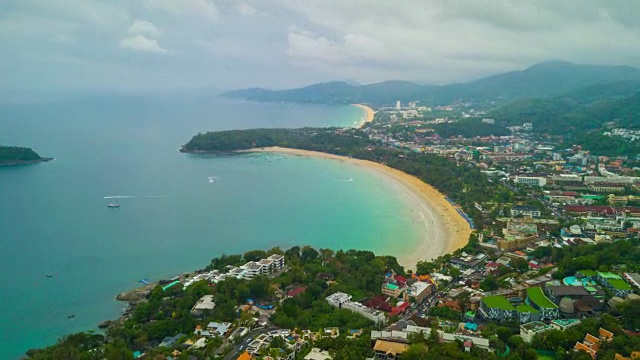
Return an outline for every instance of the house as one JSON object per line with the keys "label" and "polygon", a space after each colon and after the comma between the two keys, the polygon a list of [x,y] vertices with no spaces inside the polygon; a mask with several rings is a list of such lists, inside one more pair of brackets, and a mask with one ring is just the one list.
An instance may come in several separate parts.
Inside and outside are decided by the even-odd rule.
{"label": "house", "polygon": [[216,322],[210,322],[207,326],[207,330],[211,336],[218,336],[223,337],[226,335],[230,328],[232,324],[227,322],[220,323]]}
{"label": "house", "polygon": [[253,359],[253,356],[246,351],[240,355],[237,359],[238,360],[249,360]]}
{"label": "house", "polygon": [[536,218],[541,216],[541,211],[536,208],[536,207],[528,205],[515,205],[510,209],[511,216],[520,216]]}
{"label": "house", "polygon": [[405,352],[409,348],[408,344],[390,341],[384,340],[376,340],[375,344],[373,349],[375,354],[373,359],[395,360],[401,358],[401,354]]}
{"label": "house", "polygon": [[491,261],[493,262],[488,262],[485,267],[487,272],[492,274],[497,273],[500,264],[497,264],[499,263]]}
{"label": "house", "polygon": [[397,297],[400,295],[401,289],[399,285],[389,282],[382,284],[381,292],[386,295],[393,297]]}
{"label": "house", "polygon": [[291,298],[303,293],[306,289],[306,287],[299,287],[287,292],[287,297],[290,298]]}
{"label": "house", "polygon": [[312,348],[309,354],[307,354],[304,358],[304,360],[331,360],[333,359],[331,355],[327,351],[316,348]]}
{"label": "house", "polygon": [[410,286],[408,290],[408,295],[415,298],[416,303],[421,303],[430,295],[435,291],[435,287],[433,284],[425,282],[416,282]]}
{"label": "house", "polygon": [[214,309],[215,307],[214,296],[212,295],[204,295],[204,296],[200,298],[192,308],[191,313],[196,316],[200,316],[202,315],[204,311],[210,311]]}

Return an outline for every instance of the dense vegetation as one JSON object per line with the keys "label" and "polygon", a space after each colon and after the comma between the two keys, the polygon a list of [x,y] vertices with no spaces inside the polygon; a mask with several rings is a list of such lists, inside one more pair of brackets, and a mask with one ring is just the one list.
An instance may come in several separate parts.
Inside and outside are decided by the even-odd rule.
{"label": "dense vegetation", "polygon": [[223,96],[259,101],[283,101],[288,102],[334,104],[367,103],[377,105],[394,104],[396,100],[406,101],[418,101],[426,105],[437,105],[448,104],[457,100],[473,100],[477,101],[488,100],[551,96],[594,84],[634,80],[640,80],[640,70],[631,67],[580,65],[563,62],[544,62],[521,71],[513,71],[466,83],[440,86],[422,85],[404,81],[393,81],[364,85],[354,85],[343,82],[333,82],[317,84],[298,89],[275,91],[257,88],[227,92]]}
{"label": "dense vegetation", "polygon": [[[498,123],[503,123],[509,126],[529,122],[533,123],[533,131],[539,133],[566,135],[580,134],[585,131],[599,129],[609,122],[614,122],[616,126],[626,128],[640,128],[640,83],[630,81],[623,89],[632,93],[627,93],[614,86],[604,85],[600,86],[600,92],[583,90],[556,97],[527,99],[519,100],[492,111],[489,116],[495,118]],[[588,89],[598,89],[598,87],[591,87]]]}
{"label": "dense vegetation", "polygon": [[263,129],[210,132],[194,136],[182,149],[187,152],[229,151],[274,146],[316,151],[352,157],[380,163],[415,176],[438,189],[461,204],[467,213],[474,219],[477,226],[481,228],[483,220],[482,214],[473,206],[474,202],[486,201],[493,196],[494,189],[487,181],[485,175],[472,165],[461,166],[450,160],[436,155],[422,154],[385,147],[369,139],[366,133],[360,130],[306,128],[302,129]]}
{"label": "dense vegetation", "polygon": [[29,148],[22,147],[4,146],[0,146],[0,165],[7,164],[34,161],[40,160],[41,158],[36,152]]}

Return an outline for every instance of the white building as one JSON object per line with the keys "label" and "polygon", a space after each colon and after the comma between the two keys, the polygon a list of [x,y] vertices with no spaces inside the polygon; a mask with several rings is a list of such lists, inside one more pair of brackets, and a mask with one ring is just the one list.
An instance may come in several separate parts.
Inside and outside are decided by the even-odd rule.
{"label": "white building", "polygon": [[357,313],[377,323],[384,323],[386,320],[384,313],[380,311],[373,309],[367,307],[359,303],[351,301],[352,296],[341,292],[337,292],[325,298],[330,305],[342,309],[346,309]]}
{"label": "white building", "polygon": [[329,352],[316,348],[312,348],[309,354],[307,354],[304,358],[304,360],[331,360],[333,359]]}
{"label": "white building", "polygon": [[396,110],[401,110],[401,102],[402,101],[398,100],[396,102]]}
{"label": "white building", "polygon": [[514,177],[514,181],[517,183],[525,184],[529,185],[542,187],[546,185],[546,179],[545,177],[535,176],[524,176],[518,175]]}
{"label": "white building", "polygon": [[209,310],[213,310],[215,307],[214,296],[212,295],[204,295],[204,296],[200,298],[192,308],[191,313],[194,315],[200,315],[205,311]]}

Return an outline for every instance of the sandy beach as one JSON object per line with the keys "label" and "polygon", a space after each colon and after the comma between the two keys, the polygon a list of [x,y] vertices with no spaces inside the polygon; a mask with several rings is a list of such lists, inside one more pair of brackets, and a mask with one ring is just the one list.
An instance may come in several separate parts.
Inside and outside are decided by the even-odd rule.
{"label": "sandy beach", "polygon": [[[389,239],[390,246],[386,254],[396,256],[400,264],[407,269],[415,269],[417,261],[429,260],[454,251],[466,245],[471,231],[467,222],[458,214],[453,206],[445,200],[445,195],[430,185],[415,177],[398,170],[373,162],[319,152],[277,147],[264,148],[248,150],[247,152],[264,152],[281,153],[298,156],[314,157],[342,161],[367,168],[390,182],[390,186],[395,185],[404,193],[412,208],[416,210],[417,219],[424,225],[424,231],[420,233],[420,238],[409,242],[404,239]],[[402,242],[408,245],[403,247],[398,251]]]}
{"label": "sandy beach", "polygon": [[361,104],[350,104],[360,109],[364,112],[365,115],[362,121],[358,124],[357,128],[362,128],[365,124],[373,121],[375,115],[375,111],[371,108],[365,105]]}

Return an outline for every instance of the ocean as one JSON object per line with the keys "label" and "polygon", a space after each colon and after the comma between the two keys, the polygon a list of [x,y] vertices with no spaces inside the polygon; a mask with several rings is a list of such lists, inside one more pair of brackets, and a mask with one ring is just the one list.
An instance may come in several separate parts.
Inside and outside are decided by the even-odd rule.
{"label": "ocean", "polygon": [[[0,168],[0,285],[5,295],[0,298],[0,354],[2,359],[18,359],[28,348],[48,346],[67,333],[97,329],[98,322],[118,317],[125,305],[114,300],[115,295],[138,285],[140,279],[156,280],[205,267],[213,257],[278,246],[284,249],[297,244],[336,249],[360,248],[387,254],[400,246],[402,239],[415,239],[422,225],[412,220],[404,198],[365,168],[337,161],[276,154],[251,154],[224,156],[201,156],[178,153],[177,149],[199,131],[264,127],[347,126],[362,118],[362,112],[353,106],[319,106],[245,102],[206,96],[157,96],[103,96],[49,103],[0,105],[0,144],[33,147],[41,156],[56,157],[54,161],[32,165]],[[111,196],[119,196],[120,209],[107,208]]]}

